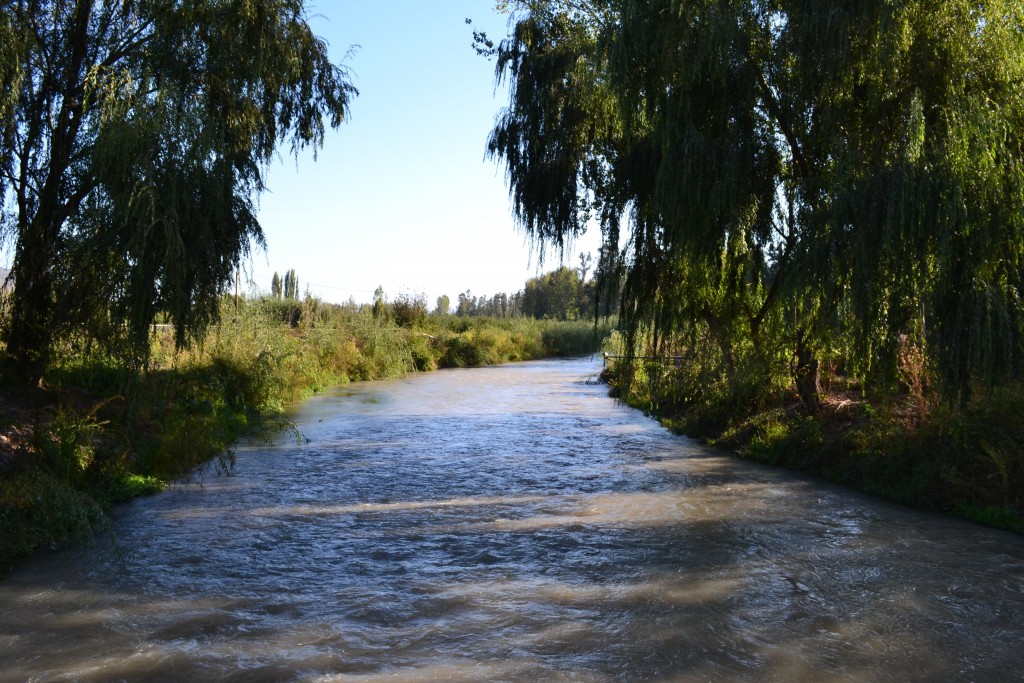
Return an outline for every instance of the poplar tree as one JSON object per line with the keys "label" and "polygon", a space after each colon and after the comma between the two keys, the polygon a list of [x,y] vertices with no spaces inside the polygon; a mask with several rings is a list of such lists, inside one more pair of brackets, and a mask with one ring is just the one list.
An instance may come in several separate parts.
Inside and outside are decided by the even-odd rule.
{"label": "poplar tree", "polygon": [[263,233],[255,215],[254,199],[264,188],[264,170],[282,143],[294,151],[322,144],[326,126],[339,127],[355,92],[344,69],[329,60],[325,43],[310,30],[303,0],[212,1],[128,0],[100,3],[83,0],[7,0],[0,3],[0,73],[5,87],[0,95],[0,190],[12,211],[3,215],[3,233],[13,244],[11,316],[3,337],[16,374],[38,382],[48,362],[54,339],[72,331],[103,340],[131,361],[146,357],[147,327],[157,310],[169,313],[179,346],[196,340],[218,315],[218,295],[253,244],[262,244]]}
{"label": "poplar tree", "polygon": [[380,320],[385,316],[387,305],[384,291],[382,285],[379,285],[374,292],[373,299],[372,311],[375,319]]}
{"label": "poplar tree", "polygon": [[450,307],[450,300],[447,294],[443,294],[437,298],[436,302],[435,311],[436,315],[444,316],[448,315]]}
{"label": "poplar tree", "polygon": [[291,269],[286,272],[283,282],[283,295],[286,300],[298,299],[299,286],[296,274],[294,269]]}

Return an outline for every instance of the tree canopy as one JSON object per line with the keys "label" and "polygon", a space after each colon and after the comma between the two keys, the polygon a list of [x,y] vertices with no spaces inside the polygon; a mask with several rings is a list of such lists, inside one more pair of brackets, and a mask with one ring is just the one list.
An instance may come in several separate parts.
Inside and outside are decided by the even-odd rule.
{"label": "tree canopy", "polygon": [[[1024,7],[1013,1],[806,2],[802,0],[552,0],[509,3],[515,13],[510,35],[495,48],[498,78],[510,82],[510,101],[491,134],[488,151],[505,164],[516,218],[529,235],[556,246],[578,234],[592,217],[600,220],[606,249],[617,254],[616,267],[626,272],[621,313],[633,343],[643,331],[656,346],[668,339],[711,340],[717,364],[738,392],[746,368],[788,367],[810,411],[817,406],[817,358],[827,346],[846,345],[851,371],[886,382],[897,374],[900,353],[910,346],[927,351],[947,395],[964,395],[972,386],[1020,377],[1024,352],[1024,89]],[[626,250],[618,253],[621,228],[627,229]]]}
{"label": "tree canopy", "polygon": [[252,245],[263,242],[253,203],[263,187],[264,169],[282,143],[293,151],[322,144],[326,126],[339,127],[356,92],[343,67],[329,61],[326,44],[311,32],[303,0],[231,0],[227,1],[125,0],[103,3],[63,0],[6,0],[0,3],[0,75],[5,86],[0,96],[0,192],[4,198],[3,235],[14,245],[12,311],[5,335],[9,358],[26,378],[40,378],[55,337],[83,332],[140,359],[147,353],[146,328],[157,311],[165,311],[173,320],[179,345],[195,339],[217,315],[216,298]]}

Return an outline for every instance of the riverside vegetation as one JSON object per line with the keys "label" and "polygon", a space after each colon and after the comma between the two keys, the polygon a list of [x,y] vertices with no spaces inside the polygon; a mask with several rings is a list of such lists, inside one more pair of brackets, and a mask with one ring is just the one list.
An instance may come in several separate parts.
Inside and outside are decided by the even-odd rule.
{"label": "riverside vegetation", "polygon": [[[794,385],[791,370],[783,363],[776,364],[768,382],[744,386],[741,398],[720,365],[710,362],[717,350],[697,340],[669,355],[662,350],[659,356],[649,344],[631,358],[620,334],[612,333],[605,345],[605,352],[624,355],[609,366],[604,375],[613,394],[629,404],[659,418],[666,427],[757,462],[809,472],[880,497],[922,509],[949,513],[994,527],[1024,533],[1024,389],[1019,384],[994,388],[966,402],[950,403],[937,394],[934,377],[920,357],[903,354],[901,382],[890,388],[844,373],[845,360],[838,350],[827,356],[821,384],[821,409],[809,415]],[[764,368],[740,366],[739,370],[762,382]]]}
{"label": "riverside vegetation", "polygon": [[677,428],[763,461],[804,468],[891,498],[1021,530],[1024,501],[1024,97],[1024,5],[1014,0],[901,0],[897,2],[808,2],[796,0],[515,0],[501,4],[511,13],[508,36],[496,43],[477,31],[476,51],[495,60],[497,81],[507,85],[508,103],[497,118],[487,149],[504,164],[515,214],[523,231],[540,244],[561,246],[595,223],[602,229],[601,271],[620,278],[623,361],[612,379],[623,397],[665,417]]}
{"label": "riverside vegetation", "polygon": [[282,434],[284,407],[330,386],[356,381],[399,377],[408,373],[454,367],[471,367],[557,355],[578,355],[595,351],[608,330],[591,322],[438,315],[428,315],[424,302],[408,297],[375,306],[335,305],[310,297],[302,301],[266,297],[241,301],[237,313],[229,300],[222,301],[221,323],[210,328],[203,343],[188,350],[177,350],[170,330],[153,329],[148,366],[140,371],[73,339],[57,346],[46,376],[48,392],[9,389],[0,399],[0,430],[8,455],[0,470],[0,570],[6,570],[22,555],[103,529],[106,508],[114,503],[158,491],[202,465],[225,471],[234,463],[230,445],[242,435]]}

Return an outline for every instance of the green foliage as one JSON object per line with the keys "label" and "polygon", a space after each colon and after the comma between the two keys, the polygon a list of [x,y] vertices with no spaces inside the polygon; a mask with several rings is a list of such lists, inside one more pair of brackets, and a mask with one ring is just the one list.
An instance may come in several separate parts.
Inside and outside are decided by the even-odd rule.
{"label": "green foliage", "polygon": [[89,496],[42,468],[28,468],[10,477],[0,477],[0,572],[9,569],[15,560],[41,547],[53,547],[67,540],[89,534],[103,521],[102,508]]}
{"label": "green foliage", "polygon": [[503,159],[510,182],[513,210],[527,233],[536,236],[542,259],[548,242],[560,251],[584,231],[590,215],[588,202],[579,196],[581,191],[600,185],[602,173],[599,137],[617,126],[614,101],[604,84],[601,60],[594,58],[600,26],[591,26],[581,14],[549,3],[529,3],[529,11],[513,24],[512,35],[498,47],[496,72],[499,82],[507,78],[512,105],[502,113],[488,143],[489,154]]}
{"label": "green foliage", "polygon": [[543,325],[541,336],[546,355],[569,357],[590,354],[598,350],[612,327],[608,321],[601,325],[596,325],[590,321],[561,321]]}
{"label": "green foliage", "polygon": [[[585,276],[590,270],[590,254],[581,254],[581,266],[578,270],[563,266],[553,271],[528,279],[523,290],[509,294],[500,291],[492,296],[474,296],[471,290],[460,293],[454,313],[459,317],[514,318],[525,316],[538,319],[565,320],[608,318],[617,314],[617,304],[614,299],[618,292],[617,285],[602,287],[602,282],[595,279],[587,280]],[[440,315],[445,315],[449,312],[450,301],[446,295],[438,298],[436,312]]]}
{"label": "green foliage", "polygon": [[469,320],[452,319],[447,326],[447,334],[439,338],[439,346],[444,349],[438,363],[443,367],[470,367],[534,359],[549,356],[571,356],[597,352],[605,336],[610,332],[610,324],[595,328],[594,323],[580,322],[539,321],[527,318],[503,319],[475,319]]}
{"label": "green foliage", "polygon": [[43,457],[50,472],[58,479],[70,485],[80,484],[87,471],[94,465],[95,455],[94,439],[103,431],[104,423],[96,420],[96,412],[102,407],[101,403],[84,415],[60,406],[55,416],[35,435],[36,449]]}
{"label": "green foliage", "polygon": [[709,435],[711,443],[760,462],[808,471],[888,499],[923,508],[956,514],[981,523],[1024,532],[1024,429],[1018,416],[1024,413],[1024,386],[1000,389],[984,399],[973,401],[964,407],[936,406],[927,415],[915,415],[915,403],[909,395],[903,405],[849,399],[831,404],[813,418],[791,409],[767,408],[750,415],[728,414],[724,423],[700,433],[697,421],[672,420],[673,427],[682,427],[687,433]]}
{"label": "green foliage", "polygon": [[425,323],[427,315],[427,307],[425,295],[417,295],[401,294],[397,298],[391,305],[396,324],[401,327],[410,327],[421,326]]}
{"label": "green foliage", "polygon": [[449,314],[450,310],[450,299],[446,294],[438,297],[436,303],[435,310],[435,314],[441,316],[445,316]]}
{"label": "green foliage", "polygon": [[277,323],[284,324],[294,328],[298,327],[303,315],[304,304],[292,299],[270,297],[269,299],[262,301],[260,305],[266,315]]}
{"label": "green foliage", "polygon": [[588,298],[583,290],[583,283],[578,272],[571,268],[564,266],[545,275],[529,279],[524,288],[522,309],[524,314],[538,319],[549,318],[559,320],[574,320],[580,317],[581,310],[587,310]]}
{"label": "green foliage", "polygon": [[108,477],[96,482],[93,489],[93,498],[103,506],[128,501],[132,499],[157,493],[167,488],[168,482],[163,478],[151,475],[134,474],[123,469],[117,469],[110,472]]}
{"label": "green foliage", "polygon": [[390,312],[383,288],[380,284],[375,291],[373,297],[373,308],[372,308],[374,316],[377,320],[384,320]]}
{"label": "green foliage", "polygon": [[299,282],[295,270],[293,269],[286,272],[282,285],[282,295],[285,300],[297,300],[299,297]]}
{"label": "green foliage", "polygon": [[[536,241],[563,249],[594,216],[600,220],[605,243],[597,268],[603,279],[622,283],[622,319],[630,354],[663,355],[685,347],[688,361],[703,366],[687,374],[712,378],[734,404],[774,395],[780,377],[788,376],[810,414],[820,409],[820,363],[840,348],[845,373],[880,391],[899,391],[909,344],[920,351],[915,390],[923,394],[926,378],[947,397],[969,398],[970,392],[1020,380],[1024,366],[1024,164],[1024,95],[1018,86],[1024,69],[1024,9],[1016,2],[863,3],[713,2],[708,0],[574,1],[515,2],[510,35],[496,49],[498,81],[508,80],[510,100],[490,136],[489,152],[505,164],[516,218]],[[627,230],[625,251],[618,251],[621,228]]]}
{"label": "green foliage", "polygon": [[135,2],[81,3],[50,0],[7,7],[0,22],[0,68],[5,86],[0,99],[0,195],[11,200],[12,212],[3,214],[3,234],[13,241],[14,296],[5,337],[11,361],[22,379],[39,379],[47,366],[53,342],[69,335],[85,335],[141,365],[148,350],[148,327],[159,311],[170,315],[179,346],[198,339],[218,317],[220,291],[252,245],[263,241],[253,202],[263,187],[263,171],[282,143],[295,150],[322,144],[325,126],[339,127],[355,91],[342,68],[329,62],[326,45],[309,29],[303,0],[187,3]]}
{"label": "green foliage", "polygon": [[477,299],[472,296],[471,290],[467,290],[467,291],[458,295],[458,302],[455,314],[461,317],[466,317],[474,314],[477,307]]}
{"label": "green foliage", "polygon": [[1024,531],[1024,518],[1019,510],[1006,504],[995,506],[980,507],[967,503],[963,503],[954,510],[957,515],[988,526],[1020,532]]}

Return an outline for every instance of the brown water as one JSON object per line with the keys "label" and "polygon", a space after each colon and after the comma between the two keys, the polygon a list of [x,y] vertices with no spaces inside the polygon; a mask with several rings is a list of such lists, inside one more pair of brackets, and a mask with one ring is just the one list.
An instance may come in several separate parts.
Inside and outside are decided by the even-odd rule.
{"label": "brown water", "polygon": [[0,680],[475,681],[1011,681],[1024,679],[1024,538],[879,502],[793,474],[751,466],[668,433],[651,420],[607,398],[605,388],[583,382],[599,369],[593,361],[577,359],[438,373],[338,389],[302,404],[294,416],[308,443],[240,448],[233,476],[204,478],[116,511],[116,548],[103,539],[74,552],[39,556],[0,584]]}

